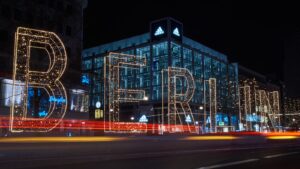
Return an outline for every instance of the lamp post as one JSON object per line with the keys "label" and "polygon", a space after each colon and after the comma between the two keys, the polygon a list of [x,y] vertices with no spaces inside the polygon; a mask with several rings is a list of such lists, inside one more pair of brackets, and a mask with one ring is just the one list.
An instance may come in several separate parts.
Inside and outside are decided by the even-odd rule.
{"label": "lamp post", "polygon": [[[204,111],[204,106],[202,105],[199,106],[200,113],[199,117],[201,122],[201,115],[203,114],[204,116],[204,112],[203,109]],[[202,128],[202,132],[205,131],[205,126],[206,122],[205,121],[205,116],[203,119],[203,124],[202,122],[203,127]],[[203,131],[203,129],[204,129],[204,130]]]}

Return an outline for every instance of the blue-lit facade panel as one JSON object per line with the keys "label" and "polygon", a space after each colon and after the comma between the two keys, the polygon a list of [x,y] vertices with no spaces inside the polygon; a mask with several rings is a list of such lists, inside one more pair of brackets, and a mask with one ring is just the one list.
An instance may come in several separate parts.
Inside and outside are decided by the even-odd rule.
{"label": "blue-lit facade panel", "polygon": [[[120,88],[144,89],[145,90],[150,102],[161,102],[162,94],[162,69],[166,69],[170,66],[187,68],[193,75],[195,81],[196,87],[194,95],[191,101],[191,105],[204,105],[204,84],[207,90],[209,87],[207,81],[210,78],[217,78],[217,101],[219,110],[223,110],[234,109],[238,98],[237,95],[237,77],[236,66],[228,63],[195,49],[189,47],[183,44],[179,44],[175,42],[162,41],[158,43],[143,45],[142,47],[136,46],[128,50],[122,50],[118,52],[143,56],[146,58],[146,65],[140,69],[135,69],[125,68],[120,70],[121,75],[120,78]],[[98,101],[103,102],[104,85],[103,84],[103,75],[104,57],[108,54],[103,54],[101,55],[96,55],[88,59],[84,59],[82,68],[85,72],[83,76],[90,78],[90,93],[92,101],[91,105],[94,105]],[[167,84],[167,77],[164,77],[165,87]],[[164,96],[167,97],[167,90],[165,90]]]}
{"label": "blue-lit facade panel", "polygon": [[162,93],[162,75],[161,71],[164,69],[167,69],[169,64],[168,63],[169,56],[168,55],[168,42],[163,42],[156,44],[152,45],[152,86],[153,90],[152,91],[152,99],[153,101],[157,101],[161,99]]}

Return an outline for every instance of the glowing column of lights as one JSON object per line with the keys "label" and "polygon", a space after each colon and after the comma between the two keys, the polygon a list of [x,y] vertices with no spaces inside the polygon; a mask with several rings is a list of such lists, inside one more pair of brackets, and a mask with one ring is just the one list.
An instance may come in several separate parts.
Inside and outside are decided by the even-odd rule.
{"label": "glowing column of lights", "polygon": [[207,132],[206,127],[207,123],[207,119],[206,104],[206,98],[210,97],[208,95],[207,97],[206,86],[206,82],[208,82],[208,80],[204,80],[203,87],[203,104],[204,102],[203,111],[203,128],[204,132]]}
{"label": "glowing column of lights", "polygon": [[[274,109],[279,109],[279,105],[276,104],[280,101],[274,101],[277,103],[271,105],[269,95],[272,93],[268,93],[268,95],[265,90],[259,90],[260,98],[260,104],[261,110],[266,118],[267,117],[268,117],[274,130],[277,130],[277,125],[275,118],[275,114]],[[267,125],[266,122],[265,118],[264,120],[264,124]],[[279,99],[279,95],[278,98],[275,98],[276,100]],[[276,93],[275,91],[275,95],[276,97]]]}
{"label": "glowing column of lights", "polygon": [[272,107],[274,120],[276,124],[276,125],[280,126],[280,113],[279,98],[279,93],[278,91],[274,91],[270,93],[271,95],[272,100],[272,104],[271,104],[273,108]]}
{"label": "glowing column of lights", "polygon": [[209,78],[209,92],[210,108],[210,128],[211,132],[215,132],[216,130],[217,123],[216,119],[217,109],[217,102],[216,85],[216,78]]}
{"label": "glowing column of lights", "polygon": [[[15,36],[13,72],[13,88],[12,101],[10,113],[10,126],[9,128],[11,132],[46,132],[50,131],[58,125],[64,116],[67,108],[67,96],[65,88],[59,79],[63,74],[65,70],[67,62],[67,57],[64,45],[60,38],[55,33],[51,32],[21,27],[18,27]],[[44,89],[52,100],[51,102],[49,99],[49,108],[47,116],[43,118],[33,119],[27,118],[28,89],[29,85],[31,87]],[[50,62],[47,72],[35,71],[30,70],[30,48],[37,48],[45,50],[47,52]],[[24,89],[22,97],[22,102],[19,104],[15,104],[15,98],[17,90],[20,86],[24,86]],[[30,128],[22,128],[22,123],[27,121],[38,121],[40,125]],[[51,123],[46,121],[48,118],[52,118]]]}
{"label": "glowing column of lights", "polygon": [[[247,115],[249,118],[253,115],[251,114],[252,110],[251,107],[252,109],[251,91],[250,86],[245,86],[244,89],[245,97],[244,95],[245,99],[245,112],[246,118],[247,120]],[[252,130],[252,121],[249,119],[248,121],[246,120],[246,129],[248,130]]]}
{"label": "glowing column of lights", "polygon": [[[108,130],[105,126],[105,131],[116,131],[116,128],[119,128],[116,123],[120,121],[119,117],[120,107],[120,103],[131,102],[137,102],[147,100],[147,98],[145,95],[145,90],[128,89],[120,88],[120,71],[123,69],[140,69],[141,67],[146,65],[146,58],[139,56],[119,53],[115,53],[111,52],[104,60],[104,89],[104,112],[108,113],[108,119],[109,123]],[[106,109],[106,103],[109,106]],[[103,117],[106,118],[106,116]]]}
{"label": "glowing column of lights", "polygon": [[242,88],[238,87],[238,105],[239,119],[239,124],[238,124],[239,126],[239,130],[242,131],[243,129],[243,125],[242,121],[243,121],[242,117],[241,104],[241,93],[240,89]]}
{"label": "glowing column of lights", "polygon": [[[267,95],[265,90],[258,90],[259,98],[259,110],[261,114],[261,118],[262,116],[263,120],[261,120],[261,126],[265,126],[266,128],[267,124],[266,118],[269,114],[268,115],[269,110],[269,106],[268,105],[269,99]],[[271,120],[271,124],[273,121],[269,118]]]}
{"label": "glowing column of lights", "polygon": [[[194,119],[193,114],[189,105],[189,102],[192,98],[194,93],[195,87],[194,78],[187,68],[168,67],[168,69],[164,69],[163,71],[167,71],[168,75],[168,128],[169,132],[176,132],[171,126],[177,125],[177,116],[179,121],[180,125],[182,125],[183,121],[187,124],[189,132],[192,133],[196,133],[198,132]],[[181,92],[177,93],[176,85],[180,83],[181,88]],[[183,83],[186,83],[186,91],[183,91],[184,87]],[[180,118],[183,114],[184,119]],[[164,105],[164,103],[161,104]],[[163,78],[162,81],[164,80]],[[188,119],[190,120],[185,120]]]}
{"label": "glowing column of lights", "polygon": [[[241,87],[240,88],[240,97],[244,99],[241,100],[242,103],[240,103],[240,111],[241,117],[240,121],[245,123],[246,127],[246,130],[250,130],[252,129],[251,124],[251,122],[249,118],[251,114],[251,99],[250,86],[246,85]],[[244,118],[244,120],[241,119]]]}
{"label": "glowing column of lights", "polygon": [[265,119],[265,116],[260,105],[260,99],[261,97],[259,91],[257,84],[255,87],[254,85],[254,92],[253,90],[254,96],[254,102],[253,100],[254,107],[254,111],[258,117],[259,122],[258,120],[257,123],[260,127],[260,131],[264,131],[264,128],[263,128],[265,121],[264,123]]}

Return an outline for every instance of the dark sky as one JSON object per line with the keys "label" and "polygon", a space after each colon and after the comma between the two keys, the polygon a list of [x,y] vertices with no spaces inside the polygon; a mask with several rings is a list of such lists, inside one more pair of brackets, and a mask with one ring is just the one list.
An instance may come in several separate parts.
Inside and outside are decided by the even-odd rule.
{"label": "dark sky", "polygon": [[88,8],[85,10],[84,39],[84,47],[90,47],[144,33],[149,31],[149,22],[153,20],[168,16],[173,17],[183,23],[184,29],[184,35],[227,55],[231,62],[239,62],[240,64],[256,71],[283,79],[284,48],[284,44],[287,39],[300,31],[300,11],[297,4],[279,3],[271,1],[262,3],[259,1],[228,1],[196,1],[166,1],[140,1],[138,4],[137,1],[122,1],[118,2],[114,1],[106,1],[105,4],[99,0],[89,0]]}

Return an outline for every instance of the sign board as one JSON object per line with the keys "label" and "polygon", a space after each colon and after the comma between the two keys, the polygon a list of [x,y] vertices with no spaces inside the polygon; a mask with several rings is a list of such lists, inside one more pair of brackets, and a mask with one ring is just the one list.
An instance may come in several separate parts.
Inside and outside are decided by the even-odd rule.
{"label": "sign board", "polygon": [[95,109],[95,119],[98,119],[103,118],[103,110],[99,109]]}
{"label": "sign board", "polygon": [[219,122],[219,126],[224,126],[226,124],[223,122]]}

